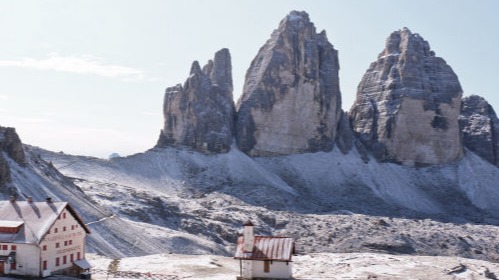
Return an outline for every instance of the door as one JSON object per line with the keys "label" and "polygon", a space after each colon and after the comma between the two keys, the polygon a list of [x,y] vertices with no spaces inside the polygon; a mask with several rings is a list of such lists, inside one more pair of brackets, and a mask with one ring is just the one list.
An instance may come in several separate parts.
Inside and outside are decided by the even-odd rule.
{"label": "door", "polygon": [[4,263],[5,265],[4,261],[0,261],[0,275],[3,276],[4,274]]}

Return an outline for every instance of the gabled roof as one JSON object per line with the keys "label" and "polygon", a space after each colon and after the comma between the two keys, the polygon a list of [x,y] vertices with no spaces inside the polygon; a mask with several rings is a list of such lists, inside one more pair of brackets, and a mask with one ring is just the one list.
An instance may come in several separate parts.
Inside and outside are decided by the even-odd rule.
{"label": "gabled roof", "polygon": [[248,253],[249,252],[244,252],[244,236],[239,236],[237,243],[236,251],[235,256],[236,259],[257,260],[289,261],[291,261],[292,255],[294,252],[294,239],[289,237],[258,236],[255,236],[253,251]]}
{"label": "gabled roof", "polygon": [[17,201],[13,202],[7,201],[0,201],[0,221],[19,222],[24,222],[24,224],[17,233],[0,233],[0,242],[19,243],[26,243],[39,244],[44,237],[55,222],[64,209],[67,209],[74,217],[86,232],[90,234],[89,230],[71,206],[66,202],[37,202]]}

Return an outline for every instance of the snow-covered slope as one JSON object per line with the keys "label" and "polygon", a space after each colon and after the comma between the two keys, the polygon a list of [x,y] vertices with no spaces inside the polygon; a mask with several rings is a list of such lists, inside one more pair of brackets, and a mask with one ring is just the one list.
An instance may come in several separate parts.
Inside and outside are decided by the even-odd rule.
{"label": "snow-covered slope", "polygon": [[[121,218],[116,215],[103,204],[96,203],[95,199],[87,194],[71,180],[57,171],[53,164],[42,159],[39,153],[33,153],[30,147],[25,147],[26,157],[26,166],[21,166],[9,158],[7,160],[12,172],[12,181],[8,187],[17,189],[17,192],[25,198],[30,196],[37,201],[44,201],[48,196],[57,201],[67,201],[76,209],[90,228],[92,232],[88,239],[88,247],[92,251],[115,257],[150,254],[151,252],[160,253],[172,251],[182,251],[186,253],[219,253],[224,252],[223,247],[213,242],[210,242],[184,232],[169,230],[148,224],[142,224]],[[5,200],[7,195],[2,194]]]}
{"label": "snow-covered slope", "polygon": [[[346,155],[338,151],[267,158],[250,158],[233,147],[229,154],[207,155],[179,149],[155,149],[128,157],[108,160],[59,154],[28,146],[29,152],[52,163],[61,173],[70,178],[96,204],[135,226],[153,227],[163,234],[184,234],[192,239],[172,242],[168,248],[156,248],[165,252],[181,252],[182,246],[175,246],[175,242],[189,244],[191,252],[196,253],[212,250],[217,253],[231,255],[234,242],[244,220],[252,219],[257,226],[256,230],[261,234],[274,234],[291,235],[298,239],[298,249],[302,252],[354,252],[370,250],[400,253],[442,255],[454,255],[498,261],[499,257],[498,196],[499,191],[494,185],[499,175],[498,169],[470,153],[460,161],[450,165],[414,168],[387,163],[379,163],[374,160],[365,163],[355,150]],[[173,238],[163,237],[157,237],[171,243]]]}

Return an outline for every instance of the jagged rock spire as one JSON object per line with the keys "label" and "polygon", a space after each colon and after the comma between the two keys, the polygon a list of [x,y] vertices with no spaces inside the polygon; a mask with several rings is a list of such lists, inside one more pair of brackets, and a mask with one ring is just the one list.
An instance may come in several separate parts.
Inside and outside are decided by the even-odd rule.
{"label": "jagged rock spire", "polygon": [[161,132],[157,147],[173,146],[178,147],[188,147],[201,152],[216,153],[229,151],[233,136],[233,127],[235,110],[232,92],[233,91],[230,54],[228,49],[222,49],[215,54],[215,58],[207,63],[202,69],[196,60],[192,64],[189,77],[185,82],[183,86],[180,84],[166,89],[163,108],[164,118],[164,126]]}
{"label": "jagged rock spire", "polygon": [[336,133],[336,128],[341,115],[341,98],[338,75],[339,67],[337,52],[328,40],[325,32],[317,33],[314,25],[306,12],[293,11],[280,22],[278,29],[274,31],[269,40],[262,46],[247,72],[243,92],[238,102],[238,118],[236,131],[237,143],[241,150],[252,156],[262,156],[285,155],[307,152],[327,151],[332,149]]}
{"label": "jagged rock spire", "polygon": [[457,77],[449,65],[441,58],[435,56],[428,43],[422,37],[406,28],[390,34],[386,42],[386,47],[380,54],[377,60],[370,65],[358,87],[356,100],[350,111],[353,128],[360,140],[377,159],[412,164],[443,164],[459,159],[462,155],[462,148],[458,120],[461,102],[462,90]]}

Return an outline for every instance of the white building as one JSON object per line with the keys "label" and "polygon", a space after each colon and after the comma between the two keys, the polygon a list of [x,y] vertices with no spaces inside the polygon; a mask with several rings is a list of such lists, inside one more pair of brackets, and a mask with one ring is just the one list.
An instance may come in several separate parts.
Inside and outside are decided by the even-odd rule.
{"label": "white building", "polygon": [[238,237],[235,258],[240,260],[240,275],[239,280],[264,279],[290,279],[292,276],[292,255],[295,249],[294,239],[289,237],[259,236],[255,236],[253,231],[254,225],[248,220],[244,225],[244,230],[243,235]]}
{"label": "white building", "polygon": [[11,197],[11,201],[0,201],[0,275],[6,274],[44,277],[54,274],[79,275],[83,271],[91,268],[85,258],[85,244],[86,236],[90,232],[73,208],[66,202],[52,202],[49,197],[46,202],[33,202],[30,198],[26,201],[17,201]]}

